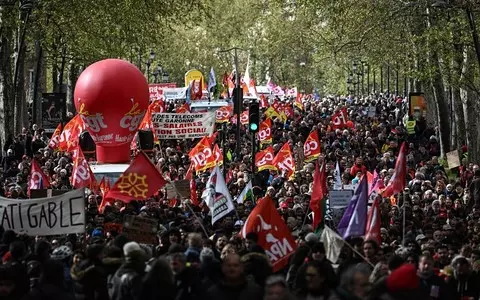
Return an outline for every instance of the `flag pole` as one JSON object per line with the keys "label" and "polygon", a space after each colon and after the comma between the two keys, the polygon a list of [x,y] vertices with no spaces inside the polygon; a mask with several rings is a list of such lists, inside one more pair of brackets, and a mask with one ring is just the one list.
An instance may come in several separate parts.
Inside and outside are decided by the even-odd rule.
{"label": "flag pole", "polygon": [[361,257],[364,261],[370,265],[370,266],[375,267],[371,262],[367,260],[368,259],[359,252],[351,245],[346,241],[344,240],[346,245],[355,253]]}
{"label": "flag pole", "polygon": [[189,204],[185,202],[185,204],[187,207],[191,212],[197,221],[199,221],[199,223],[201,227],[207,238],[209,237],[209,235],[206,229],[203,224],[202,220],[198,217],[192,208]]}
{"label": "flag pole", "polygon": [[402,192],[402,196],[403,210],[403,233],[402,246],[405,247],[406,237],[405,239],[406,233],[406,209],[405,196],[404,192]]}

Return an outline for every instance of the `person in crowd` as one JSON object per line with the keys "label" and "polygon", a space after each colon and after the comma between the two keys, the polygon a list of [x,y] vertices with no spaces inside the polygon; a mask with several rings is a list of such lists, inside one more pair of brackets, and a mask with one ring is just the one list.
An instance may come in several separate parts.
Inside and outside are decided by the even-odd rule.
{"label": "person in crowd", "polygon": [[358,264],[351,267],[344,272],[341,276],[339,286],[333,291],[332,296],[328,299],[333,300],[347,300],[364,299],[367,297],[371,287],[371,282],[370,284],[369,278],[371,274],[371,268],[364,264]]}
{"label": "person in crowd", "polygon": [[110,300],[135,300],[140,299],[139,297],[141,290],[143,277],[145,272],[146,264],[146,253],[138,243],[134,242],[128,242],[123,246],[123,250],[125,258],[125,263],[120,266],[120,267],[111,279],[112,289],[110,296]]}
{"label": "person in crowd", "polygon": [[453,260],[451,265],[453,269],[453,276],[448,277],[447,281],[447,285],[451,291],[451,295],[450,299],[460,300],[467,299],[478,299],[480,290],[480,288],[478,285],[478,276],[472,272],[471,264],[466,257],[460,256],[456,256]]}
{"label": "person in crowd", "polygon": [[333,294],[333,290],[335,287],[331,280],[333,278],[328,278],[329,274],[329,270],[327,266],[327,263],[319,261],[312,261],[307,263],[306,268],[304,275],[305,279],[305,287],[298,290],[297,295],[299,299],[329,299]]}
{"label": "person in crowd", "polygon": [[176,294],[175,299],[180,300],[185,300],[189,299],[196,300],[201,300],[206,299],[206,290],[203,285],[198,270],[194,267],[187,266],[187,259],[183,252],[172,252],[168,257],[169,262],[174,275],[175,284],[176,288]]}
{"label": "person in crowd", "polygon": [[229,254],[222,262],[222,279],[208,290],[208,298],[213,300],[230,299],[234,298],[240,300],[244,300],[248,299],[253,300],[259,300],[263,298],[263,293],[261,287],[247,279],[241,259],[239,255],[234,253],[235,254]]}
{"label": "person in crowd", "polygon": [[64,281],[65,283],[64,273],[65,275],[63,262],[56,260],[48,260],[43,266],[43,268],[38,285],[35,286],[26,296],[21,299],[26,300],[74,300],[73,295],[65,290]]}
{"label": "person in crowd", "polygon": [[104,248],[104,246],[100,244],[93,244],[86,247],[86,259],[77,264],[73,265],[71,271],[71,276],[74,282],[74,291],[76,300],[87,300],[91,299],[95,300],[108,299],[109,295],[108,293],[107,278],[106,273],[103,267],[102,259]]}
{"label": "person in crowd", "polygon": [[159,258],[154,261],[151,265],[144,277],[138,299],[147,300],[165,299],[166,300],[174,300],[176,296],[176,289],[174,279],[174,275],[169,263],[165,259]]}
{"label": "person in crowd", "polygon": [[430,299],[450,299],[449,289],[442,278],[435,274],[434,269],[434,259],[428,254],[426,254],[421,256],[419,261],[417,273],[420,279],[421,287],[425,292],[429,294]]}
{"label": "person in crowd", "polygon": [[284,277],[280,275],[273,275],[268,277],[265,284],[265,289],[264,300],[294,300],[296,299],[293,294],[289,291],[287,283]]}

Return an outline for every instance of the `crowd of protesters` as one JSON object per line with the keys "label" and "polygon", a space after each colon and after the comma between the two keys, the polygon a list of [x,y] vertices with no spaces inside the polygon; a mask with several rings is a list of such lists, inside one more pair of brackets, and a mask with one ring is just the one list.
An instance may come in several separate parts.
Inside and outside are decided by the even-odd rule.
{"label": "crowd of protesters", "polygon": [[[253,194],[256,199],[269,195],[297,242],[297,250],[289,259],[289,267],[274,273],[266,252],[259,244],[257,234],[249,232],[244,240],[238,234],[256,202],[251,198],[241,204],[235,203],[236,211],[212,226],[207,205],[193,206],[192,210],[185,208],[186,199],[172,203],[162,192],[147,202],[114,203],[98,213],[101,195],[91,194],[86,198],[87,222],[85,235],[30,237],[2,230],[0,248],[0,299],[74,299],[79,300],[194,299],[343,300],[366,299],[429,299],[478,300],[480,295],[480,173],[479,166],[464,160],[460,168],[447,170],[441,158],[437,132],[422,119],[416,121],[413,129],[406,126],[406,102],[402,99],[391,96],[379,95],[363,99],[334,97],[304,101],[304,110],[296,108],[294,118],[285,123],[278,119],[273,122],[273,148],[277,152],[284,143],[289,143],[295,155],[296,170],[294,179],[288,180],[282,172],[263,171],[252,177],[250,163],[252,158],[250,133],[243,131],[240,142],[235,139],[236,125],[229,123],[227,136],[218,135],[217,141],[227,140],[225,148],[232,154],[228,164],[228,188],[233,198],[237,197],[250,179],[254,182]],[[360,237],[347,240],[352,247],[343,247],[338,263],[334,264],[326,258],[326,248],[312,228],[309,205],[315,163],[302,163],[303,144],[312,130],[318,131],[322,146],[321,160],[326,161],[329,187],[333,187],[335,163],[340,163],[343,184],[354,183],[367,172],[376,170],[386,185],[391,177],[401,142],[407,142],[407,189],[394,199],[383,199],[381,206],[381,244]],[[8,138],[3,148],[1,195],[12,199],[27,198],[27,186],[31,159],[35,158],[49,178],[54,189],[69,190],[73,166],[71,154],[48,150],[48,136],[34,124],[17,136]],[[156,146],[150,156],[167,180],[183,180],[190,163],[188,154],[195,141],[167,140]],[[124,215],[137,215],[159,220],[158,241],[152,245],[140,244],[113,230],[103,228],[106,223],[121,223]],[[342,107],[346,107],[353,126],[332,131],[331,116]],[[209,176],[208,172],[196,175],[196,186],[199,202]],[[326,223],[335,228],[335,214],[330,210]],[[236,143],[241,143],[240,157],[235,154]],[[177,105],[171,102],[166,111],[175,111]],[[283,101],[293,104],[293,99]]]}

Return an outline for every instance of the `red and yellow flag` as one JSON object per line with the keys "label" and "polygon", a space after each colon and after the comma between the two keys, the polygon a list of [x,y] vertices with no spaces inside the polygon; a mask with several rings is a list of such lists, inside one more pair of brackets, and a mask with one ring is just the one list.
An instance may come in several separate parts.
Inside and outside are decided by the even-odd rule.
{"label": "red and yellow flag", "polygon": [[78,114],[73,118],[66,124],[60,137],[59,147],[58,147],[60,151],[74,151],[79,142],[79,137],[84,129],[84,124],[79,114]]}
{"label": "red and yellow flag", "polygon": [[306,140],[304,144],[304,155],[305,159],[304,160],[305,162],[309,162],[314,160],[318,158],[321,152],[321,149],[319,140],[318,131],[314,129],[309,135]]}
{"label": "red and yellow flag", "polygon": [[215,164],[218,166],[222,166],[223,164],[223,154],[218,145],[219,144],[215,144],[214,146],[214,150],[213,150],[215,157]]}
{"label": "red and yellow flag", "polygon": [[62,131],[62,125],[60,122],[52,135],[52,136],[49,142],[48,147],[53,150],[57,150],[60,144],[61,135]]}
{"label": "red and yellow flag", "polygon": [[194,165],[196,172],[201,172],[211,168],[215,165],[215,157],[211,148],[211,143],[208,137],[203,137],[191,151],[190,150],[189,156]]}
{"label": "red and yellow flag", "polygon": [[115,183],[111,189],[108,192],[105,198],[118,199],[127,203],[133,200],[146,200],[155,194],[161,188],[166,184],[165,180],[144,152],[139,152],[130,165]]}
{"label": "red and yellow flag", "polygon": [[285,173],[285,178],[290,179],[288,180],[293,179],[293,178],[295,171],[295,164],[292,152],[289,143],[285,143],[275,157],[273,161],[273,163],[277,168],[278,170],[286,172]]}
{"label": "red and yellow flag", "polygon": [[271,121],[271,120],[267,118],[266,120],[261,123],[260,124],[258,134],[258,138],[260,142],[260,144],[267,144],[272,143],[272,131],[271,126],[272,128]]}
{"label": "red and yellow flag", "polygon": [[277,170],[276,166],[273,163],[274,155],[274,151],[272,146],[270,146],[265,149],[259,152],[255,155],[255,164],[259,172],[265,170]]}
{"label": "red and yellow flag", "polygon": [[229,120],[233,113],[233,107],[231,106],[225,106],[216,110],[216,123],[224,123],[229,122]]}

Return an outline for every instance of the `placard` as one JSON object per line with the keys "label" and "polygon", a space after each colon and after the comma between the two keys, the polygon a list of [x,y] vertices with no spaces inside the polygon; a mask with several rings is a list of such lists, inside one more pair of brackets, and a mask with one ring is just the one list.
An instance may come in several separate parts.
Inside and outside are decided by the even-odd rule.
{"label": "placard", "polygon": [[172,182],[177,192],[181,197],[186,198],[190,198],[190,181],[188,180],[177,180]]}
{"label": "placard", "polygon": [[167,113],[158,113],[152,114],[152,122],[156,137],[159,139],[194,139],[212,135],[216,118],[215,110],[203,113],[189,113],[185,114]]}
{"label": "placard", "polygon": [[110,232],[114,231],[118,233],[121,233],[123,230],[123,226],[122,224],[114,223],[104,223],[103,228],[104,226],[104,232]]}
{"label": "placard", "polygon": [[461,166],[461,162],[459,157],[459,153],[458,150],[456,150],[446,153],[448,168],[451,169]]}
{"label": "placard", "polygon": [[346,207],[352,198],[353,194],[353,190],[333,190],[329,192],[329,200],[330,208],[341,208]]}
{"label": "placard", "polygon": [[157,244],[157,239],[158,223],[156,220],[130,215],[126,215],[124,218],[123,228],[123,232],[127,237],[129,239],[138,243],[147,244]]}
{"label": "placard", "polygon": [[163,99],[166,100],[175,100],[186,99],[186,94],[187,88],[164,88],[163,91]]}
{"label": "placard", "polygon": [[41,108],[42,114],[42,127],[46,133],[53,133],[58,125],[60,123],[65,121],[66,107],[66,93],[42,93],[42,104]]}
{"label": "placard", "polygon": [[7,198],[0,197],[0,224],[6,230],[11,230],[31,236],[38,236],[84,233],[85,229],[85,208],[84,189],[77,189],[61,195],[47,198],[27,199],[16,200]]}
{"label": "placard", "polygon": [[176,83],[157,83],[153,84],[149,84],[149,88],[150,102],[152,102],[156,100],[162,99],[163,97],[164,92],[165,88],[176,88]]}

